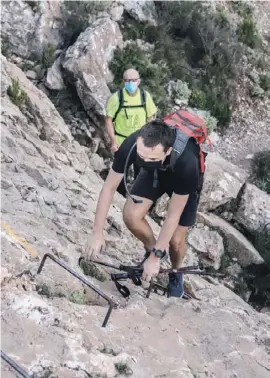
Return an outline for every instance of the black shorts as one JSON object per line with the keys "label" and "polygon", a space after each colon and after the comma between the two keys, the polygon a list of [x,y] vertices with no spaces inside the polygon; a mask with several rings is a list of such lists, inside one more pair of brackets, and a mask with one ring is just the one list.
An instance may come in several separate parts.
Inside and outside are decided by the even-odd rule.
{"label": "black shorts", "polygon": [[[159,179],[157,187],[153,187],[153,172],[147,171],[145,169],[141,169],[130,191],[131,194],[134,195],[152,200],[154,206],[157,200],[166,192],[170,198],[172,194],[172,188],[168,187],[168,183],[164,183]],[[197,193],[190,194],[188,200],[179,220],[179,225],[186,227],[189,227],[195,224],[198,204],[200,196],[201,188]],[[202,178],[200,187],[202,187],[202,183],[203,177]]]}

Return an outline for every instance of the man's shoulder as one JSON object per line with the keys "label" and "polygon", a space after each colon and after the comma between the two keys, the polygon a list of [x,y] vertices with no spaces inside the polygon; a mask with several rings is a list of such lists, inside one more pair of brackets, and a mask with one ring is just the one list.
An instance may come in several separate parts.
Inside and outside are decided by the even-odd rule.
{"label": "man's shoulder", "polygon": [[117,90],[111,94],[108,98],[108,101],[117,101],[118,99],[118,91],[120,90]]}
{"label": "man's shoulder", "polygon": [[177,159],[175,163],[175,171],[177,175],[179,173],[177,172],[182,172],[186,170],[197,170],[198,166],[198,162],[199,154],[198,147],[194,139],[190,138],[187,143],[186,147],[182,153]]}

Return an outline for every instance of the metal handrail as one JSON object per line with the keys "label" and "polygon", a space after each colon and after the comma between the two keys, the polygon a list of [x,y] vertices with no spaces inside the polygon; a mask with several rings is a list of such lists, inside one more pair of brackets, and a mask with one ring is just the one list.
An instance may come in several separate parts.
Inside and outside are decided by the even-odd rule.
{"label": "metal handrail", "polygon": [[112,311],[117,305],[113,300],[98,288],[91,283],[72,269],[62,261],[49,253],[44,254],[44,255],[37,271],[37,274],[40,274],[44,266],[46,259],[49,258],[59,265],[60,266],[82,282],[94,291],[103,298],[109,303],[109,308],[102,324],[102,327],[106,327],[108,321]]}

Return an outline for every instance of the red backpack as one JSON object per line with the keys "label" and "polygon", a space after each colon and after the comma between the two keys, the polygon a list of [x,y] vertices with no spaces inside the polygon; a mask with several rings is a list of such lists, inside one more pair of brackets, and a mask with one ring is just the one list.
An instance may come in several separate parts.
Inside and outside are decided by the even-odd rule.
{"label": "red backpack", "polygon": [[176,140],[173,146],[173,150],[171,155],[170,166],[173,171],[177,159],[183,152],[190,137],[194,137],[199,146],[200,150],[199,155],[201,172],[205,172],[204,155],[201,150],[200,145],[207,140],[210,146],[212,147],[212,143],[208,136],[206,123],[203,119],[196,115],[191,113],[186,110],[177,110],[177,111],[168,115],[163,118],[163,121],[170,126],[174,127],[177,132]]}

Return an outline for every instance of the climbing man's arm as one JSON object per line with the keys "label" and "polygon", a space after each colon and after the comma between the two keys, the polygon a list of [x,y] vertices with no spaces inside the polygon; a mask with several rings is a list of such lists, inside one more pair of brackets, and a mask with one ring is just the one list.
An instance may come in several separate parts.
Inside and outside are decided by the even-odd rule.
{"label": "climbing man's arm", "polygon": [[106,109],[105,124],[107,133],[110,139],[112,152],[113,151],[114,152],[118,150],[118,146],[116,140],[114,126],[113,121],[112,121],[116,113],[119,104],[118,102],[118,98],[117,94],[114,93],[108,100],[106,107]]}
{"label": "climbing man's arm", "polygon": [[112,147],[113,152],[117,151],[118,147],[115,135],[114,124],[113,126],[112,118],[108,116],[105,117],[106,130],[108,135],[110,139],[111,145],[111,149]]}
{"label": "climbing man's arm", "polygon": [[96,210],[96,214],[93,229],[93,234],[98,235],[102,235],[105,223],[109,210],[111,204],[116,190],[121,181],[123,177],[123,173],[117,173],[111,169],[105,181],[99,196]]}

